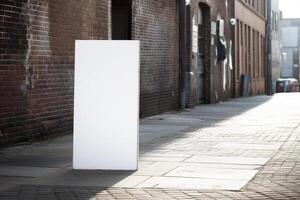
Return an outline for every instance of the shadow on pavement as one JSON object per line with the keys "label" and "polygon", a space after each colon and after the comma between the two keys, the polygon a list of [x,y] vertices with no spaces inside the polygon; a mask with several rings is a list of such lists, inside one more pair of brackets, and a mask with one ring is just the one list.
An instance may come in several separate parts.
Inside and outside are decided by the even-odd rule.
{"label": "shadow on pavement", "polygon": [[[69,187],[80,187],[78,195],[82,195],[83,199],[89,199],[109,187],[132,187],[146,180],[148,176],[131,176],[136,172],[128,171],[78,171],[72,170],[72,136],[65,136],[28,145],[11,147],[0,151],[0,192],[10,188],[9,192],[4,193],[0,195],[1,199],[7,196],[13,197],[23,195],[27,196],[39,190],[41,194],[51,194],[57,190],[55,195],[59,195],[61,191],[67,191]],[[205,128],[219,126],[219,124],[233,117],[238,116],[248,111],[269,101],[273,97],[262,96],[260,97],[252,97],[241,99],[235,99],[228,102],[212,105],[203,105],[187,111],[168,113],[144,119],[140,121],[140,155],[142,156],[157,150],[164,150],[164,146],[168,145],[174,140],[182,138],[194,131],[198,131]],[[26,185],[27,189],[15,187],[19,185]],[[71,199],[78,194],[68,193]],[[179,152],[184,151],[184,149],[175,149],[174,152]]]}

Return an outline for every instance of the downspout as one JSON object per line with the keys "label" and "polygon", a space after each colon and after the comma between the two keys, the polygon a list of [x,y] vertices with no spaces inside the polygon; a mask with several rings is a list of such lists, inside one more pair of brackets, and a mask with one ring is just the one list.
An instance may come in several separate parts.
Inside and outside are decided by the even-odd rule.
{"label": "downspout", "polygon": [[185,26],[186,18],[186,1],[184,0],[179,0],[179,55],[180,61],[179,59],[180,69],[180,107],[181,109],[185,109],[186,107],[186,24]]}
{"label": "downspout", "polygon": [[267,35],[266,33],[267,37],[266,36],[267,40],[267,95],[273,95],[272,73],[272,42],[271,44],[272,39],[271,35],[272,31],[272,20],[271,16],[272,10],[272,0],[267,0]]}

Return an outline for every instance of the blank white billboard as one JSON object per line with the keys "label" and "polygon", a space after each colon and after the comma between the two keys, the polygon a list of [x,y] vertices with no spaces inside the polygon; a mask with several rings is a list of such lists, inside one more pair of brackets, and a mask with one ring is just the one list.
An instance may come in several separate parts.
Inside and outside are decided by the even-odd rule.
{"label": "blank white billboard", "polygon": [[75,83],[74,116],[74,135],[73,166],[74,169],[108,170],[136,170],[138,166],[138,148],[139,104],[139,45],[139,41],[76,41],[75,60]]}

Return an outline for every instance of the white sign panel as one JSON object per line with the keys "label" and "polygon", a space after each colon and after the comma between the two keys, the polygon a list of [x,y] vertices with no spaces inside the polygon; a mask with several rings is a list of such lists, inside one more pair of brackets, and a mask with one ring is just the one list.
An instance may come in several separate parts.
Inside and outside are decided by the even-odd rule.
{"label": "white sign panel", "polygon": [[221,19],[217,22],[220,22],[218,23],[219,27],[219,35],[220,37],[224,37],[224,21],[225,20]]}
{"label": "white sign panel", "polygon": [[217,33],[217,27],[216,22],[213,22],[212,20],[211,25],[211,33],[212,35],[216,35]]}
{"label": "white sign panel", "polygon": [[193,25],[193,51],[194,53],[198,53],[198,26],[197,25]]}
{"label": "white sign panel", "polygon": [[109,170],[136,170],[138,163],[138,142],[139,108],[139,41],[76,41],[75,68],[74,136],[73,169]]}

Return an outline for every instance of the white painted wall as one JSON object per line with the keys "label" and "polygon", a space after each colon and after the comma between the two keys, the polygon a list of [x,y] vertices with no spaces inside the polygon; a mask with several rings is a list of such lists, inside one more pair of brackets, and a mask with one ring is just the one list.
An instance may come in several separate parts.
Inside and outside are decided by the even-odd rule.
{"label": "white painted wall", "polygon": [[136,170],[138,166],[138,142],[139,110],[139,41],[76,41],[75,66],[75,86],[74,119],[74,134],[73,167],[75,169],[127,170]]}

